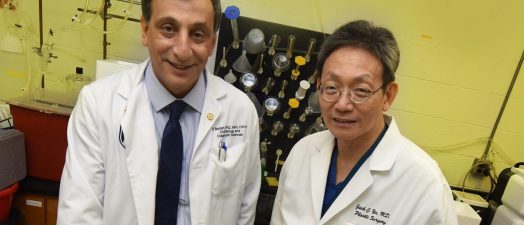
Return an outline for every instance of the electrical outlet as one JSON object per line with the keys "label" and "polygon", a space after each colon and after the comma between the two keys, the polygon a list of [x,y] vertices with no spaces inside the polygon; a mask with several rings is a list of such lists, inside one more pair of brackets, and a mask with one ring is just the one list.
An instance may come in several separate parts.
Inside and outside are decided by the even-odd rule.
{"label": "electrical outlet", "polygon": [[486,159],[475,158],[473,163],[472,167],[475,167],[471,170],[471,174],[477,176],[489,176],[490,170],[493,164],[494,163],[490,160]]}

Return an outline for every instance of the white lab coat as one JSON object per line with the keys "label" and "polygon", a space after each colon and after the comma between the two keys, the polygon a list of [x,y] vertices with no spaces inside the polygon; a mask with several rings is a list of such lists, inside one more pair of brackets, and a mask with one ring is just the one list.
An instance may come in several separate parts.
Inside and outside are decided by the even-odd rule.
{"label": "white lab coat", "polygon": [[362,166],[347,185],[321,219],[321,212],[329,166],[335,139],[333,135],[328,131],[319,132],[304,138],[295,145],[286,160],[280,175],[279,186],[274,204],[271,225],[311,225],[315,224],[330,225],[349,225],[353,224],[364,225],[378,224],[395,225],[456,225],[457,221],[450,188],[435,161],[430,158],[424,151],[401,135],[395,122],[391,117],[385,116],[389,126],[388,130],[370,157]]}
{"label": "white lab coat", "polygon": [[[58,224],[113,225],[154,225],[156,181],[159,151],[154,122],[149,99],[142,79],[147,61],[128,70],[95,82],[83,88],[70,119],[68,129],[68,149],[61,181],[58,214]],[[242,224],[253,224],[260,185],[260,173],[258,117],[252,103],[246,95],[221,79],[208,73],[205,98],[196,138],[189,174],[189,193],[192,225],[209,224],[225,225]],[[218,144],[223,139],[228,146],[226,162],[218,162]],[[120,129],[122,129],[123,141],[120,141]]]}

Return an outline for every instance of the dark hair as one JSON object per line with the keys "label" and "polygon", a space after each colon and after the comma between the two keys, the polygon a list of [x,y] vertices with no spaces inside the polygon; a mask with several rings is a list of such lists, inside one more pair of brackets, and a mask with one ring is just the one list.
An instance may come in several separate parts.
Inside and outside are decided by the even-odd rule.
{"label": "dark hair", "polygon": [[395,80],[395,72],[399,65],[400,53],[397,43],[392,33],[386,28],[375,26],[370,22],[362,20],[358,20],[345,24],[339,28],[323,42],[322,46],[319,53],[317,63],[317,68],[321,77],[324,64],[327,58],[335,51],[340,48],[348,46],[363,49],[376,56],[381,63],[383,68],[383,88],[387,84]]}
{"label": "dark hair", "polygon": [[[214,32],[218,31],[220,24],[222,12],[220,1],[221,0],[211,0],[212,4],[213,4],[214,14]],[[151,10],[151,6],[152,0],[141,0],[141,4],[142,14],[145,21],[145,22],[149,22],[151,15],[152,11]]]}

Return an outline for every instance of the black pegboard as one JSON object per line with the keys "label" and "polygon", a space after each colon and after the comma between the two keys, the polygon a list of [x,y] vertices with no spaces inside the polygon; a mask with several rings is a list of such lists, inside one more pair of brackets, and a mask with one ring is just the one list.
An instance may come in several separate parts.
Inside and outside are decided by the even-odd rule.
{"label": "black pegboard", "polygon": [[[232,69],[233,62],[242,54],[242,41],[248,32],[253,28],[257,28],[263,31],[265,38],[266,48],[263,52],[264,56],[263,64],[263,74],[257,74],[258,80],[257,84],[251,91],[256,97],[259,103],[263,106],[263,102],[268,96],[272,96],[276,97],[280,89],[281,84],[283,80],[287,80],[288,84],[285,90],[286,95],[283,99],[279,99],[281,104],[281,109],[272,116],[265,114],[262,118],[265,126],[261,126],[260,141],[267,139],[271,143],[268,147],[268,151],[266,156],[266,168],[269,176],[279,177],[281,166],[279,166],[277,172],[274,171],[276,158],[276,149],[282,149],[283,153],[280,157],[281,160],[285,160],[291,149],[297,141],[304,137],[304,133],[314,122],[321,115],[318,113],[313,113],[303,122],[299,122],[299,117],[308,105],[308,99],[310,94],[316,90],[316,83],[312,83],[310,89],[307,91],[306,96],[300,103],[299,107],[293,110],[289,119],[284,119],[283,114],[289,109],[288,100],[293,98],[301,80],[306,80],[315,72],[317,55],[319,49],[326,35],[322,33],[294,27],[243,17],[237,18],[238,29],[239,31],[240,47],[237,49],[232,48],[233,36],[230,20],[223,16],[218,39],[214,73],[222,79],[231,69],[238,79],[233,85],[241,90],[243,90],[238,78],[243,74]],[[279,35],[281,39],[279,43],[276,47],[276,53],[285,53],[287,50],[288,36],[293,35],[296,37],[292,59],[288,70],[284,71],[278,78],[273,75],[272,58],[267,51],[270,46],[270,39],[273,34]],[[304,56],[309,46],[309,42],[310,38],[316,38],[316,43],[310,61],[300,68],[300,76],[295,80],[291,80],[291,72],[296,66],[294,61],[294,57],[300,55]],[[297,133],[293,139],[287,139],[288,126],[293,123],[298,123],[301,129],[299,133]],[[284,129],[276,136],[271,135],[272,124],[278,120],[284,122]],[[275,84],[268,94],[263,93],[262,90],[266,83],[266,79],[271,76],[275,79]],[[250,55],[249,53],[247,56],[255,71],[258,66],[254,65],[257,60],[258,54]],[[227,66],[224,68],[219,65],[223,55],[223,47],[226,47],[226,52]],[[264,185],[263,192],[273,192],[277,188],[270,188]]]}

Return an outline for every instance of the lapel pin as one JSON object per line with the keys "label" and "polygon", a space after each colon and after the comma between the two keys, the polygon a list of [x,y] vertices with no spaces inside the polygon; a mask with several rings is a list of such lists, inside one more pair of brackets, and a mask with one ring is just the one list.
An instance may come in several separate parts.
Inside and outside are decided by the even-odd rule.
{"label": "lapel pin", "polygon": [[210,120],[210,121],[214,119],[214,114],[212,113],[208,113],[207,116],[208,120]]}

